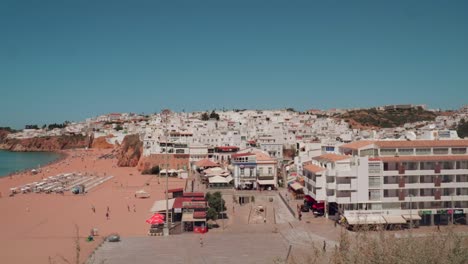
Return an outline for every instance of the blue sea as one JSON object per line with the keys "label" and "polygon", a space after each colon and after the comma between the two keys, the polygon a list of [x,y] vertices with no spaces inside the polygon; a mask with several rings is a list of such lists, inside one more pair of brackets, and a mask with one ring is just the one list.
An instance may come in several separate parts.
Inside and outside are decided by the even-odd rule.
{"label": "blue sea", "polygon": [[60,154],[55,153],[51,152],[13,152],[0,150],[0,177],[6,176],[11,173],[14,172],[27,169],[36,169],[40,166],[42,166],[55,160],[59,158]]}

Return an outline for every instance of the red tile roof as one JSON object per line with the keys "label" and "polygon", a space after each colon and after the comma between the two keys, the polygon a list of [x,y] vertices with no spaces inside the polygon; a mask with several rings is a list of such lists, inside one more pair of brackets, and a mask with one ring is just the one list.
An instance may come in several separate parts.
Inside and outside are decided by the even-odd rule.
{"label": "red tile roof", "polygon": [[380,157],[380,159],[384,162],[401,162],[410,161],[408,162],[415,161],[464,161],[468,160],[468,155],[436,155],[434,156],[409,156],[389,157]]}
{"label": "red tile roof", "polygon": [[218,165],[218,164],[208,159],[203,159],[201,160],[196,162],[195,165],[198,167],[217,167]]}
{"label": "red tile roof", "polygon": [[381,148],[401,148],[422,147],[468,147],[468,140],[419,140],[409,141],[395,140],[390,141],[377,141],[375,144]]}
{"label": "red tile roof", "polygon": [[332,153],[327,153],[329,154],[324,154],[320,156],[312,158],[315,160],[323,160],[330,161],[334,162],[351,158],[350,156],[334,154]]}
{"label": "red tile roof", "polygon": [[347,144],[341,145],[340,148],[344,148],[357,150],[368,145],[374,144],[381,148],[403,148],[426,147],[468,147],[468,140],[462,139],[464,140],[414,140],[410,141],[406,140],[399,140],[377,141],[364,140],[362,141],[357,141]]}
{"label": "red tile roof", "polygon": [[309,164],[305,166],[304,165],[304,169],[311,172],[316,173],[326,170],[326,169],[319,166],[317,166],[313,164]]}
{"label": "red tile roof", "polygon": [[350,149],[357,150],[365,146],[371,145],[372,144],[376,142],[374,141],[364,140],[362,141],[357,141],[346,144],[341,145],[340,148],[345,148]]}
{"label": "red tile roof", "polygon": [[247,153],[241,153],[233,154],[232,157],[234,158],[238,157],[251,156],[256,154],[249,152]]}

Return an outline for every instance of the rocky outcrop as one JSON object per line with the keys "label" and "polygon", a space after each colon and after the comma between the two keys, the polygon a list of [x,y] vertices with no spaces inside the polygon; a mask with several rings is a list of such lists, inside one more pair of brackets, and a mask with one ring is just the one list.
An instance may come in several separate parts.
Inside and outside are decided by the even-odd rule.
{"label": "rocky outcrop", "polygon": [[107,149],[111,149],[115,146],[111,144],[106,141],[107,138],[111,138],[113,137],[111,134],[110,136],[106,136],[95,138],[92,143],[92,148]]}
{"label": "rocky outcrop", "polygon": [[139,135],[135,134],[136,135],[128,135],[124,138],[117,155],[118,163],[116,164],[120,167],[133,167],[137,166],[143,151],[143,142],[139,140]]}
{"label": "rocky outcrop", "polygon": [[21,139],[10,139],[6,138],[0,139],[0,149],[12,151],[22,151],[26,152],[31,151],[53,151],[76,148],[82,148],[89,147],[92,140],[89,136],[75,135],[71,135],[69,136],[59,136],[41,137]]}
{"label": "rocky outcrop", "polygon": [[0,130],[0,145],[2,141],[3,143],[4,138],[5,140],[6,138],[11,132],[7,130],[1,129]]}

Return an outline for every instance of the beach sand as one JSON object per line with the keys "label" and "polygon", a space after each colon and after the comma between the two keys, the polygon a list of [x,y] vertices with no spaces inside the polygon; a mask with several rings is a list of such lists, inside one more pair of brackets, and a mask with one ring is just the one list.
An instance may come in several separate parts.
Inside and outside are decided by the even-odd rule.
{"label": "beach sand", "polygon": [[[51,263],[50,257],[53,263],[65,263],[64,258],[71,263],[75,263],[76,255],[76,225],[79,229],[80,263],[84,262],[106,235],[115,232],[123,236],[146,236],[149,227],[145,220],[151,216],[150,209],[155,200],[164,199],[165,181],[163,177],[159,185],[156,176],[142,175],[134,168],[120,168],[116,166],[117,159],[97,159],[102,155],[109,154],[111,150],[90,149],[92,150],[74,150],[66,151],[67,157],[42,169],[41,173],[34,175],[23,173],[10,177],[0,178],[0,190],[1,194],[0,203],[0,263]],[[69,172],[85,172],[101,176],[113,174],[113,178],[84,195],[74,195],[68,192],[64,195],[56,194],[40,194],[36,193],[18,194],[9,198],[10,188],[37,181],[50,176]],[[169,188],[185,187],[185,180],[174,178],[169,178]],[[134,197],[134,192],[143,188],[152,195],[149,199],[138,199]],[[93,242],[85,242],[92,228],[98,228],[99,234]],[[110,210],[109,221],[106,217],[107,206]],[[96,212],[91,209],[94,205]]]}

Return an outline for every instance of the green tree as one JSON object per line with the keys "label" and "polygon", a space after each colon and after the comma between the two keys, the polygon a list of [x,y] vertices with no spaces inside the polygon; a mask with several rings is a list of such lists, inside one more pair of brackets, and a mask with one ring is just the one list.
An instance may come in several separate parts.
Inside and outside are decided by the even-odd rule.
{"label": "green tree", "polygon": [[124,129],[123,128],[119,123],[115,128],[116,131],[120,131]]}
{"label": "green tree", "polygon": [[215,192],[212,194],[208,192],[205,197],[206,201],[207,200],[209,207],[214,209],[218,214],[226,210],[224,198],[223,200],[222,195],[220,192]]}
{"label": "green tree", "polygon": [[219,114],[218,114],[213,110],[210,115],[209,117],[212,119],[214,119],[219,120],[220,118]]}
{"label": "green tree", "polygon": [[210,119],[210,117],[207,112],[206,112],[202,114],[201,119],[201,120],[206,121]]}
{"label": "green tree", "polygon": [[459,137],[462,138],[468,137],[468,122],[465,121],[465,119],[461,119],[456,129]]}
{"label": "green tree", "polygon": [[207,219],[215,220],[215,222],[218,218],[218,212],[213,208],[208,208],[207,213]]}

